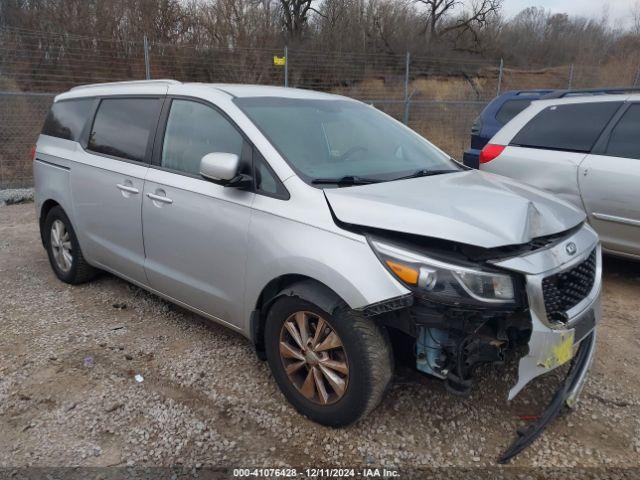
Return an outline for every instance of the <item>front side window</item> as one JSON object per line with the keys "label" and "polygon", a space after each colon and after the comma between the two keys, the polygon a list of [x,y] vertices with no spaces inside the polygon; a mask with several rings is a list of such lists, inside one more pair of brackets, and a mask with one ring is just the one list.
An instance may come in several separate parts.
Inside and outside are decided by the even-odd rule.
{"label": "front side window", "polygon": [[220,113],[212,107],[193,101],[176,99],[172,101],[166,128],[161,157],[161,166],[169,169],[194,175],[198,175],[200,170],[200,162],[203,156],[210,153],[232,153],[242,157],[244,139],[233,125]]}
{"label": "front side window", "polygon": [[342,100],[315,100],[272,97],[238,98],[233,100],[265,135],[291,166],[306,181],[317,183],[321,179],[331,179],[352,176],[362,177],[375,181],[393,180],[420,170],[459,170],[460,166],[426,141],[392,120],[374,108],[357,102]]}
{"label": "front side window", "polygon": [[288,193],[285,188],[259,152],[254,151],[254,172],[256,189],[258,193],[265,193],[269,195],[280,197],[287,197]]}
{"label": "front side window", "polygon": [[71,100],[65,100],[54,103],[47,116],[43,127],[42,134],[74,141],[79,141],[81,135],[88,117],[92,105],[93,99],[75,99]]}
{"label": "front side window", "polygon": [[581,152],[590,152],[598,138],[607,124],[621,105],[621,102],[601,102],[597,103],[565,104],[548,107],[543,110],[527,123],[513,139],[511,144],[516,146],[554,150]]}
{"label": "front side window", "polygon": [[629,107],[615,127],[612,132],[606,150],[606,155],[627,158],[640,159],[640,104],[634,104]]}
{"label": "front side window", "polygon": [[159,101],[155,99],[129,98],[115,98],[113,99],[103,99],[99,105],[91,131],[88,146],[88,150],[108,155],[141,162],[145,161],[145,156],[150,135],[153,131],[157,122],[159,106]]}

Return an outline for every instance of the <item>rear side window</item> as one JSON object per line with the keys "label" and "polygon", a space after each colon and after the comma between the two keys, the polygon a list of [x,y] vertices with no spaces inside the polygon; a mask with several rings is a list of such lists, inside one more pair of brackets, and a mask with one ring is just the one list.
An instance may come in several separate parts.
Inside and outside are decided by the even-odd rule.
{"label": "rear side window", "polygon": [[42,134],[69,140],[75,141],[79,140],[86,122],[88,118],[93,99],[74,99],[70,100],[59,101],[53,104],[47,116],[43,127]]}
{"label": "rear side window", "polygon": [[600,103],[588,103],[552,106],[543,110],[528,123],[522,129],[514,138],[510,144],[518,146],[567,151],[584,152],[590,151],[606,125],[621,105],[621,102],[602,102]]}
{"label": "rear side window", "polygon": [[159,101],[155,99],[146,99],[119,98],[115,99],[103,99],[99,105],[91,131],[88,144],[89,150],[108,155],[141,162],[145,161],[145,156],[149,138],[155,127],[159,111]]}
{"label": "rear side window", "polygon": [[528,107],[531,103],[531,100],[518,99],[520,100],[512,100],[506,101],[498,111],[495,118],[503,125],[507,123],[518,114]]}
{"label": "rear side window", "polygon": [[640,159],[640,104],[634,104],[629,107],[615,127],[612,132],[606,150],[606,155],[620,157]]}

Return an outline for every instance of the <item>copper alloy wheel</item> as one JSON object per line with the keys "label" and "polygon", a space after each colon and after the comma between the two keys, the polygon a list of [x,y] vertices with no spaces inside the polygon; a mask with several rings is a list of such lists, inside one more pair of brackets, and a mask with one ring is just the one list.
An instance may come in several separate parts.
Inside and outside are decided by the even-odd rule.
{"label": "copper alloy wheel", "polygon": [[287,318],[281,329],[279,348],[282,363],[290,380],[305,398],[317,404],[324,405],[334,403],[344,396],[347,388],[349,377],[349,370],[347,356],[341,340],[330,324],[323,318],[312,312],[306,311],[299,311]]}

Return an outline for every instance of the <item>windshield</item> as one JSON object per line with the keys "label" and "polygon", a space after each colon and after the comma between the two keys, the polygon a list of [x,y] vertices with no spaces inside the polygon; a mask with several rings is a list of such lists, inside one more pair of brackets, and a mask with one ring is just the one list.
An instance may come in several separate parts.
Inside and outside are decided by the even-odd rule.
{"label": "windshield", "polygon": [[238,98],[234,101],[265,135],[290,165],[305,181],[313,183],[330,183],[331,179],[361,179],[363,184],[367,181],[387,181],[422,173],[461,170],[457,164],[425,140],[395,122],[371,106],[346,100],[317,100],[263,97],[250,98]]}

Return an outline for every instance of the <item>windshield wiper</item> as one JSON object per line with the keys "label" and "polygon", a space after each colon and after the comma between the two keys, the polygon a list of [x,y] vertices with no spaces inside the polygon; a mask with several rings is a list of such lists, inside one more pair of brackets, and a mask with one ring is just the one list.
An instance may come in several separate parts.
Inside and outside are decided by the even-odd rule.
{"label": "windshield wiper", "polygon": [[382,180],[374,179],[370,179],[357,176],[349,175],[338,178],[318,178],[311,181],[312,184],[332,184],[340,186],[365,185],[368,184],[378,183]]}
{"label": "windshield wiper", "polygon": [[456,169],[443,169],[435,170],[421,169],[416,171],[409,175],[400,177],[393,179],[393,181],[407,179],[423,177],[438,175],[443,174],[458,172],[463,171]]}

